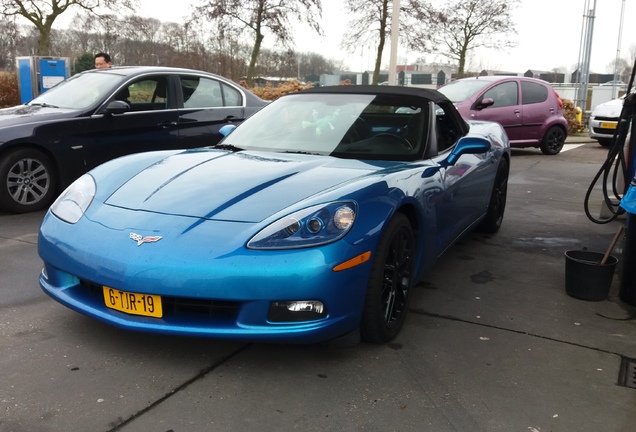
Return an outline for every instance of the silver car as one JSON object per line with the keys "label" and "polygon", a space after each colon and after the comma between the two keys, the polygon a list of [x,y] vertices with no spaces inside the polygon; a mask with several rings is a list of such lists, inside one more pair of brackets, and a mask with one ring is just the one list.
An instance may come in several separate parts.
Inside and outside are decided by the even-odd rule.
{"label": "silver car", "polygon": [[589,118],[588,129],[590,137],[597,140],[599,144],[605,147],[610,147],[614,133],[617,128],[625,96],[621,96],[623,97],[616,99],[597,105],[592,112]]}

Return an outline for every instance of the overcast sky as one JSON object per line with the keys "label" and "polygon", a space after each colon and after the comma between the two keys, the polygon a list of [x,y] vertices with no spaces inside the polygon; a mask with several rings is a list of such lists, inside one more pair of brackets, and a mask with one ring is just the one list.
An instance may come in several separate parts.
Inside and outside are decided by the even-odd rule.
{"label": "overcast sky", "polygon": [[[580,55],[581,35],[585,5],[595,1],[575,0],[523,0],[513,16],[518,33],[515,38],[518,43],[517,47],[506,52],[476,52],[471,59],[471,65],[476,68],[496,69],[522,73],[529,69],[548,71],[561,66],[570,72],[577,63]],[[353,71],[372,69],[373,57],[368,46],[352,54],[344,52],[339,46],[348,18],[344,12],[341,0],[323,0],[323,19],[322,26],[325,34],[322,38],[301,25],[296,30],[296,50],[302,52],[317,52],[331,59],[346,60],[345,64]],[[636,6],[634,1],[614,0],[596,0],[596,8],[591,59],[591,72],[608,73],[607,65],[615,60],[619,49],[619,32],[621,21],[621,8],[625,3],[624,16],[636,18]],[[141,6],[137,15],[156,18],[161,21],[182,23],[189,12],[189,5],[200,4],[202,0],[138,0]],[[636,45],[636,25],[625,18],[620,45],[620,57],[629,58],[631,48]],[[421,55],[402,48],[398,51],[398,63],[412,62]],[[388,49],[383,58],[383,65],[389,65]],[[269,48],[273,48],[272,42],[265,38],[264,45]],[[444,61],[440,55],[437,60]]]}

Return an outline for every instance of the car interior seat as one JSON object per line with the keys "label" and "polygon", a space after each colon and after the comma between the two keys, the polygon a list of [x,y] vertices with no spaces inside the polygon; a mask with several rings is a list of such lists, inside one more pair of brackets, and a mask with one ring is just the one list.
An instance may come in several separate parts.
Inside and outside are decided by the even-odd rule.
{"label": "car interior seat", "polygon": [[156,85],[151,102],[155,105],[155,109],[165,109],[167,106],[167,98],[166,100],[167,92],[167,86],[165,80],[159,80]]}
{"label": "car interior seat", "polygon": [[413,114],[409,119],[404,129],[403,138],[407,140],[413,149],[417,148],[421,140],[422,134],[422,113],[418,112]]}
{"label": "car interior seat", "polygon": [[128,87],[126,87],[117,92],[114,99],[117,100],[123,101],[129,104],[130,106],[129,96],[130,98],[130,93]]}
{"label": "car interior seat", "polygon": [[436,116],[436,131],[437,139],[438,151],[442,151],[454,145],[458,138],[459,138],[457,133],[454,129],[452,121],[445,114]]}
{"label": "car interior seat", "polygon": [[223,99],[221,91],[219,87],[214,87],[212,90],[212,102],[213,100],[212,106],[219,107],[224,105],[223,103]]}

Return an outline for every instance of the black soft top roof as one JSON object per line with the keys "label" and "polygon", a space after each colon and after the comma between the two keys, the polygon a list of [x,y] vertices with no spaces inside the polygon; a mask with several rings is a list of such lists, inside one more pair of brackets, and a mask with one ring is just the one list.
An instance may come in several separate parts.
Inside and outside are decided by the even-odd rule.
{"label": "black soft top roof", "polygon": [[299,92],[302,93],[319,93],[352,94],[367,94],[388,95],[414,97],[419,97],[435,103],[446,102],[450,103],[449,99],[444,95],[436,90],[415,87],[366,85],[333,85],[335,86],[316,87]]}

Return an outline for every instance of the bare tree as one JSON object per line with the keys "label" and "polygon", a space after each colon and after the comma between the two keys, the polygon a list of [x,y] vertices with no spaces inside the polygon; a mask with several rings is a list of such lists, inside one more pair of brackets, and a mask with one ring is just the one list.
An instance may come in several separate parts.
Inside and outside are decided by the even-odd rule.
{"label": "bare tree", "polygon": [[108,14],[106,15],[102,15],[95,26],[97,32],[99,32],[100,38],[99,44],[95,47],[99,51],[106,52],[110,54],[113,59],[114,64],[126,64],[118,60],[119,55],[121,52],[121,47],[118,43],[119,39],[123,39],[120,34],[120,22],[117,16],[113,14]]}
{"label": "bare tree", "polygon": [[70,8],[80,8],[99,17],[100,10],[107,9],[114,11],[125,9],[134,10],[137,4],[136,0],[0,0],[0,15],[16,17],[20,16],[28,20],[36,27],[39,32],[37,55],[49,55],[51,50],[51,29],[56,19]]}
{"label": "bare tree", "polygon": [[636,44],[631,44],[629,48],[629,50],[628,61],[633,65],[636,60]]}
{"label": "bare tree", "polygon": [[[253,49],[251,44],[246,43],[245,31],[236,26],[218,29],[218,26],[209,27],[204,21],[188,21],[182,24],[161,23],[154,19],[135,16],[101,15],[100,19],[95,19],[95,15],[82,9],[75,16],[69,28],[65,30],[52,29],[50,54],[73,58],[74,72],[92,69],[94,52],[107,51],[113,58],[115,65],[161,64],[167,66],[178,66],[214,72],[238,82],[246,77]],[[273,51],[264,48],[257,61],[262,70],[281,76],[299,76],[317,82],[321,73],[332,73],[342,66],[313,53],[298,53],[290,49]],[[0,68],[14,68],[15,55],[37,55],[39,30],[31,24],[19,24],[17,19],[7,20],[0,15]]]}
{"label": "bare tree", "polygon": [[606,65],[606,71],[610,73],[614,73],[617,75],[617,79],[628,83],[631,73],[633,64],[629,60],[625,58],[619,58],[614,60]]}
{"label": "bare tree", "polygon": [[212,61],[217,63],[213,70],[214,72],[229,78],[237,82],[247,74],[247,67],[250,58],[251,48],[239,42],[242,40],[240,33],[237,28],[222,29],[209,35],[208,40],[209,48],[211,52],[215,53],[217,58]]}
{"label": "bare tree", "polygon": [[163,23],[162,28],[162,32],[160,36],[162,42],[172,47],[178,52],[183,52],[188,50],[188,24],[181,25],[176,23],[171,22],[169,23]]}
{"label": "bare tree", "polygon": [[92,44],[94,41],[94,33],[95,31],[92,17],[86,13],[76,14],[73,19],[71,24],[69,27],[69,31],[74,41],[79,52],[85,53],[92,51]]}
{"label": "bare tree", "polygon": [[627,59],[629,66],[629,70],[628,70],[624,80],[625,82],[629,83],[633,73],[634,73],[633,70],[636,66],[636,44],[631,44],[629,49],[629,53],[627,57]]}
{"label": "bare tree", "polygon": [[345,6],[349,13],[355,16],[348,24],[348,29],[344,35],[340,45],[352,52],[359,47],[368,44],[377,44],[376,56],[372,81],[372,84],[378,84],[379,75],[386,38],[390,36],[390,28],[393,0],[368,1],[350,0],[346,0]]}
{"label": "bare tree", "polygon": [[19,29],[21,37],[20,37],[16,46],[16,52],[23,56],[32,56],[37,54],[37,44],[39,37],[38,33],[36,28],[32,26],[20,25]]}
{"label": "bare tree", "polygon": [[195,8],[195,12],[198,17],[207,18],[223,32],[234,28],[247,29],[253,33],[254,39],[246,80],[248,85],[252,86],[256,68],[256,63],[266,31],[271,33],[283,47],[289,47],[293,41],[291,20],[304,21],[320,35],[321,31],[317,18],[321,18],[322,10],[321,0],[225,0],[223,1],[208,1],[201,6]]}
{"label": "bare tree", "polygon": [[307,52],[300,55],[301,73],[301,77],[302,77],[308,74],[319,75],[325,73],[333,74],[337,67],[332,60],[327,59],[321,55],[315,53]]}
{"label": "bare tree", "polygon": [[14,66],[16,46],[20,37],[20,32],[18,26],[13,22],[8,20],[0,19],[0,33],[2,36],[0,39],[0,70],[4,69],[8,69]]}
{"label": "bare tree", "polygon": [[464,77],[467,56],[470,50],[480,47],[502,49],[513,47],[517,44],[511,37],[516,31],[511,15],[513,10],[519,5],[519,0],[450,0],[440,8],[435,7],[426,0],[408,0],[408,7],[404,9],[409,13],[411,20],[409,27],[410,31],[409,44],[412,49],[422,52],[437,52],[458,62],[457,78]]}

